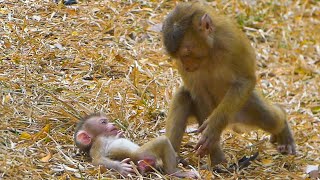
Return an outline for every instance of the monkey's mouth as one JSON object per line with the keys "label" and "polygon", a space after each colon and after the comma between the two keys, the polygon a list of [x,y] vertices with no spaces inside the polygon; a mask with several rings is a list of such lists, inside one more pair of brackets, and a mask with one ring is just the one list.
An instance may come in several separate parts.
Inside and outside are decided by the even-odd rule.
{"label": "monkey's mouth", "polygon": [[121,132],[120,131],[116,129],[110,132],[111,134],[116,136],[117,135]]}
{"label": "monkey's mouth", "polygon": [[120,132],[116,127],[112,127],[112,128],[107,130],[108,134],[116,136],[116,135],[120,133]]}
{"label": "monkey's mouth", "polygon": [[183,69],[187,72],[194,72],[198,70],[199,66],[200,65],[194,64],[183,64]]}
{"label": "monkey's mouth", "polygon": [[194,72],[199,68],[195,67],[184,67],[185,71],[190,72]]}
{"label": "monkey's mouth", "polygon": [[110,132],[113,133],[111,134],[117,135],[121,132],[120,131],[116,129]]}

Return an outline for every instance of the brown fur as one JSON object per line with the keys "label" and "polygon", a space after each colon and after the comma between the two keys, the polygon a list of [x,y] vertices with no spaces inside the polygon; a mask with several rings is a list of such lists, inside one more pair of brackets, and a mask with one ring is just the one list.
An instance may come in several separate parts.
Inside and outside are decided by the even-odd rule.
{"label": "brown fur", "polygon": [[256,80],[255,71],[255,53],[244,33],[237,28],[237,25],[226,17],[216,14],[212,8],[207,5],[199,3],[180,3],[168,16],[164,21],[163,32],[164,45],[169,55],[175,58],[179,72],[183,81],[183,85],[176,93],[172,101],[168,116],[166,122],[166,135],[170,140],[176,151],[179,151],[183,133],[185,129],[188,117],[195,116],[198,121],[200,126],[199,131],[203,133],[201,138],[196,146],[197,152],[200,156],[209,153],[213,164],[217,164],[224,160],[224,155],[220,147],[220,137],[222,132],[228,124],[237,123],[258,127],[268,132],[277,137],[278,148],[280,152],[284,153],[295,154],[295,144],[290,129],[286,120],[285,112],[277,106],[270,103],[261,96],[255,89]]}

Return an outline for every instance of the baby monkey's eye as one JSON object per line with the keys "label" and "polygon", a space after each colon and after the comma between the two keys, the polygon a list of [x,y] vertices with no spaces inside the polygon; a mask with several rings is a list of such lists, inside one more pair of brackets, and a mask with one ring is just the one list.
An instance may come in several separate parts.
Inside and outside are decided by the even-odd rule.
{"label": "baby monkey's eye", "polygon": [[103,124],[107,124],[107,119],[100,119],[100,123]]}

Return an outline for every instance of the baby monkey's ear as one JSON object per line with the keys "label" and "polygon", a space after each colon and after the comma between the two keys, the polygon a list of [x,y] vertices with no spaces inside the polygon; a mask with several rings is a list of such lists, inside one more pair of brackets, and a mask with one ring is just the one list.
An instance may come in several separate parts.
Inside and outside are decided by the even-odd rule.
{"label": "baby monkey's ear", "polygon": [[91,138],[89,134],[87,134],[89,133],[83,130],[81,130],[77,133],[76,137],[76,141],[81,144],[86,146],[91,144]]}

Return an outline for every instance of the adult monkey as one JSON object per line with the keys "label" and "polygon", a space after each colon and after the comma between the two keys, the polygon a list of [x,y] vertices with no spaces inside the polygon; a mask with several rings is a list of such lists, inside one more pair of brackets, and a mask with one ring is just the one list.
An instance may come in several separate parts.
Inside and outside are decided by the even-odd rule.
{"label": "adult monkey", "polygon": [[285,154],[296,154],[294,139],[286,119],[286,113],[281,107],[270,103],[257,93],[255,89],[256,78],[255,73],[255,53],[244,33],[238,29],[236,23],[230,21],[227,17],[215,14],[213,9],[207,5],[200,3],[180,3],[165,19],[163,27],[163,37],[164,45],[169,55],[176,60],[178,70],[183,80],[183,84],[173,97],[166,122],[166,135],[170,140],[176,152],[179,152],[183,134],[185,130],[188,117],[195,116],[200,126],[198,130],[202,135],[195,148],[198,155],[202,156],[209,153],[210,155],[212,164],[217,164],[226,160],[220,146],[220,140],[221,134],[228,124],[237,123],[258,127],[272,134],[272,141],[276,143],[278,151]]}

